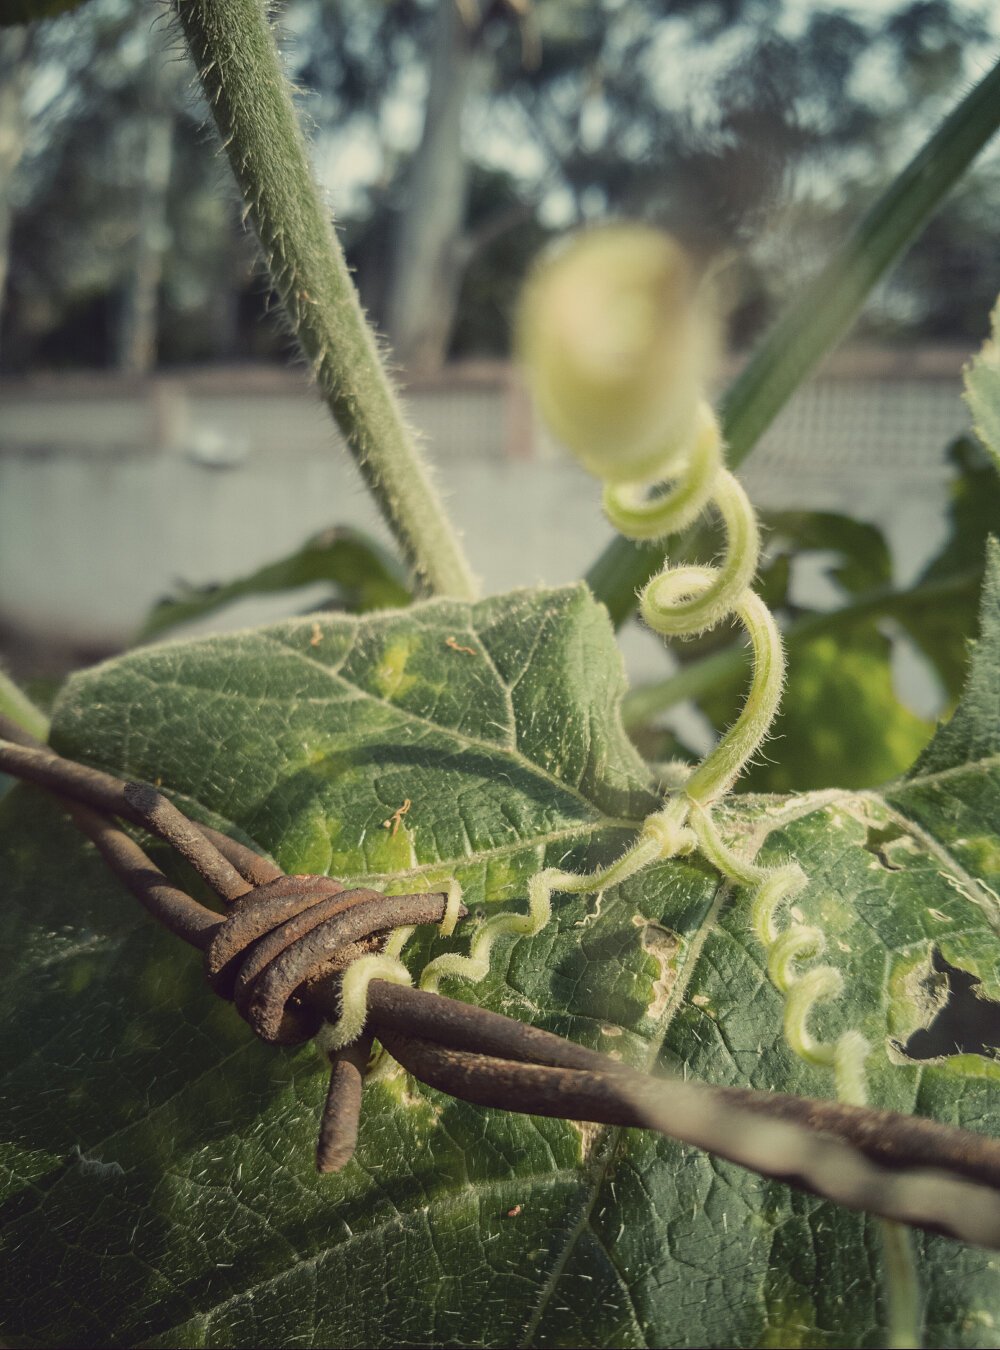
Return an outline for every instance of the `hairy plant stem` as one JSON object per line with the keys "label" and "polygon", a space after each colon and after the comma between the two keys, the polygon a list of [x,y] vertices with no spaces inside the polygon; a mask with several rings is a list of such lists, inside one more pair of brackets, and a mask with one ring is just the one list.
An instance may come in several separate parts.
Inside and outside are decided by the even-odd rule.
{"label": "hairy plant stem", "polygon": [[467,599],[475,599],[476,585],[460,544],[432,484],[364,316],[326,205],[312,176],[306,144],[262,0],[172,0],[234,174],[257,233],[272,280],[324,398],[369,489],[425,591]]}
{"label": "hairy plant stem", "polygon": [[[953,110],[930,139],[861,220],[844,245],[775,325],[724,398],[722,424],[731,468],[743,460],[797,388],[850,328],[876,284],[885,276],[1000,124],[1000,61]],[[635,610],[637,591],[659,570],[667,553],[667,540],[652,546],[619,537],[612,541],[592,566],[586,578],[595,596],[606,605],[618,626]]]}

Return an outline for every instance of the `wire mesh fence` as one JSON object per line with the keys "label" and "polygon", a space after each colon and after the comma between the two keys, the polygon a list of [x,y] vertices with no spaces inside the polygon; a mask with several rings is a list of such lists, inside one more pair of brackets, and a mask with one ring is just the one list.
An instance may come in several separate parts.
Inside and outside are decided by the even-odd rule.
{"label": "wire mesh fence", "polygon": [[[151,604],[180,581],[196,584],[229,580],[295,549],[309,535],[332,524],[352,524],[387,538],[345,456],[337,455],[330,422],[297,373],[266,368],[169,374],[150,379],[74,376],[0,381],[0,624],[10,633],[111,649],[129,639]],[[846,352],[794,396],[740,470],[752,494],[763,507],[840,510],[883,526],[893,549],[899,580],[913,574],[944,536],[948,443],[969,426],[960,384],[963,351]],[[518,378],[505,363],[462,366],[409,388],[408,403],[487,591],[579,577],[612,533],[600,514],[598,488],[540,431]],[[255,622],[257,611],[243,607],[226,622]]]}

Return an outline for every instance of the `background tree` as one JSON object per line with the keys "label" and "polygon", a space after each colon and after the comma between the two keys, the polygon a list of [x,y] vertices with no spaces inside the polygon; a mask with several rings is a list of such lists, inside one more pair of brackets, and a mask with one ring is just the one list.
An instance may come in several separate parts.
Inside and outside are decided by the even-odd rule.
{"label": "background tree", "polygon": [[[803,12],[780,0],[499,0],[400,0],[376,7],[364,0],[293,0],[279,12],[286,54],[314,127],[317,164],[330,192],[366,305],[403,366],[432,370],[450,355],[506,353],[511,299],[530,258],[549,234],[611,213],[649,219],[672,230],[719,272],[737,344],[747,341],[814,264],[973,73],[999,25],[984,0],[917,0],[887,14],[826,8]],[[269,304],[230,198],[218,191],[219,167],[200,132],[204,111],[188,101],[191,73],[158,19],[122,0],[91,0],[90,5],[30,35],[15,29],[0,55],[13,74],[4,84],[0,173],[10,176],[24,146],[11,193],[15,222],[9,230],[14,264],[2,342],[7,369],[35,364],[116,364],[136,371],[169,362],[285,353],[282,334],[259,320]],[[972,342],[999,281],[989,229],[1000,191],[993,157],[962,188],[868,312],[867,332],[891,338],[903,322],[911,336]]]}

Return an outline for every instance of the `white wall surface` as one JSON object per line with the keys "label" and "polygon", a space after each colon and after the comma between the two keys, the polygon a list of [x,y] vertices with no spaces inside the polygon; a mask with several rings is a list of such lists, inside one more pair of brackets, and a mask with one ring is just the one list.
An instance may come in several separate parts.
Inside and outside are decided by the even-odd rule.
{"label": "white wall surface", "polygon": [[[388,539],[314,394],[295,373],[267,370],[130,381],[92,377],[0,382],[0,625],[25,635],[93,648],[126,644],[152,603],[180,580],[195,584],[229,580],[293,550],[304,538],[331,524],[350,523]],[[945,531],[946,443],[969,423],[960,396],[957,356],[923,371],[903,362],[857,363],[855,372],[816,379],[791,402],[740,473],[761,506],[837,510],[877,523],[887,532],[899,582],[910,580],[939,546]],[[577,579],[612,535],[600,514],[598,487],[534,429],[523,396],[501,368],[411,392],[409,405],[485,591]],[[306,607],[308,596],[242,605],[201,627],[238,627]],[[632,633],[625,645],[633,677],[657,677],[668,669],[661,647],[647,634]],[[815,568],[802,601],[821,600],[824,581]]]}

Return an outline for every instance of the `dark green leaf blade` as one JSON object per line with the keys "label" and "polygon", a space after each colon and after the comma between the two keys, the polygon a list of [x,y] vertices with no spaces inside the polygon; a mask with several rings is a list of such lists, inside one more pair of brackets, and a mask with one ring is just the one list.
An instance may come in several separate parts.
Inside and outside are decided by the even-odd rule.
{"label": "dark green leaf blade", "polygon": [[977,632],[982,577],[988,538],[1000,522],[1000,481],[993,463],[971,437],[961,437],[949,447],[948,458],[957,471],[949,486],[949,534],[939,554],[930,561],[910,590],[899,594],[898,599],[884,610],[887,616],[897,618],[939,675],[950,704],[957,701],[964,686],[968,661],[968,639]]}
{"label": "dark green leaf blade", "polygon": [[874,525],[840,513],[821,511],[774,511],[761,513],[761,523],[772,546],[775,538],[791,545],[796,553],[813,551],[830,552],[839,556],[829,573],[848,595],[857,597],[869,591],[889,586],[892,578],[891,555],[882,531]]}
{"label": "dark green leaf blade", "polygon": [[[953,717],[940,728],[908,777],[890,791],[889,798],[936,838],[956,867],[955,883],[995,926],[1000,926],[1000,850],[997,778],[1000,773],[1000,544],[990,540],[980,615],[980,636],[973,649],[966,689]],[[995,978],[1000,965],[993,967],[979,959],[964,966],[986,982]]]}

